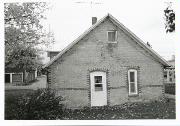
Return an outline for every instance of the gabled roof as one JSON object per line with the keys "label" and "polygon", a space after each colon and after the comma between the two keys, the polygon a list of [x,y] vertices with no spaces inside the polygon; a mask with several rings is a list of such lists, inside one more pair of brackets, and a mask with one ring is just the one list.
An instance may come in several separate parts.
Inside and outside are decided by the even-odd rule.
{"label": "gabled roof", "polygon": [[139,38],[127,28],[122,24],[115,18],[110,14],[108,14],[105,16],[96,23],[93,25],[81,35],[71,43],[65,48],[57,55],[44,66],[44,68],[48,67],[49,66],[59,58],[66,52],[82,39],[84,37],[99,25],[108,18],[117,26],[122,30],[136,42],[154,58],[159,62],[165,66],[170,66],[168,62],[164,59],[151,48],[147,45]]}

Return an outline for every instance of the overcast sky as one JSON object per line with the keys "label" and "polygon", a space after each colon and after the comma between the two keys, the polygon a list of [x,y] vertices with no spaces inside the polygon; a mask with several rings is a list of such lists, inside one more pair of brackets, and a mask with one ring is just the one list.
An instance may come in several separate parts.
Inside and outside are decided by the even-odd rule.
{"label": "overcast sky", "polygon": [[[51,3],[52,7],[49,12],[48,17],[48,23],[46,23],[50,25],[50,31],[54,32],[55,36],[55,43],[52,48],[47,50],[61,50],[74,40],[80,35],[87,29],[91,26],[91,18],[94,16],[98,18],[98,20],[103,17],[108,13],[112,14],[118,20],[145,42],[149,42],[154,50],[167,60],[171,59],[171,55],[173,55],[175,51],[174,45],[175,41],[174,37],[175,37],[174,33],[166,34],[164,27],[164,10],[167,6],[166,2],[169,2],[170,0],[90,0],[67,0],[61,1],[57,0],[53,0]],[[90,4],[91,1],[94,3],[102,3],[100,4]],[[86,2],[84,3],[77,3],[79,2]]]}

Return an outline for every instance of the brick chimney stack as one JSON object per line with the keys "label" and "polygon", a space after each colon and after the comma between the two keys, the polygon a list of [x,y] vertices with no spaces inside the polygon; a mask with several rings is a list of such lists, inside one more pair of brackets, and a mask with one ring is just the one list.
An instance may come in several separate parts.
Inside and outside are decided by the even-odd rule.
{"label": "brick chimney stack", "polygon": [[92,25],[94,25],[97,21],[97,17],[92,17]]}

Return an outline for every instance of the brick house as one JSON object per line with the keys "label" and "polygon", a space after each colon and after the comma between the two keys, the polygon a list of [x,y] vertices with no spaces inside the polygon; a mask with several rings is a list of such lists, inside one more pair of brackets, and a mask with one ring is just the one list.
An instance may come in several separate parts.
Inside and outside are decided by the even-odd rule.
{"label": "brick house", "polygon": [[159,55],[122,24],[116,19],[112,15],[108,14],[97,22],[95,16],[92,20],[92,26],[80,36],[47,63],[44,67],[47,71],[47,77],[48,87],[56,90],[57,94],[62,96],[66,99],[65,103],[67,107],[74,108],[78,108],[86,106],[101,106],[108,105],[110,106],[122,104],[128,102],[135,102],[140,101],[140,102],[152,100],[158,100],[164,97],[163,72],[165,67],[169,66],[168,62],[166,61]]}

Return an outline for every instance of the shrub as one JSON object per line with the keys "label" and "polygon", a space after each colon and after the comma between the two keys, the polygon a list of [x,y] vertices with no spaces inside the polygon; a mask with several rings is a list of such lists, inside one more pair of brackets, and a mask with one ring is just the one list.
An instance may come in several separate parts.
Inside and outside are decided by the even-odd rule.
{"label": "shrub", "polygon": [[63,100],[64,99],[60,96],[55,96],[55,92],[49,89],[39,89],[33,93],[30,93],[26,95],[24,95],[14,99],[15,100],[13,104],[12,103],[10,107],[8,107],[9,110],[7,110],[12,112],[11,116],[6,116],[6,119],[13,119],[30,120],[35,120],[42,119],[40,120],[47,119],[56,119],[58,115],[58,118],[61,118],[61,113],[63,113],[63,104],[61,103]]}

